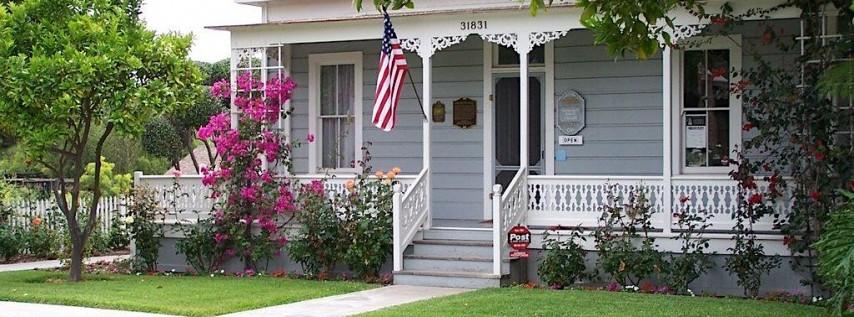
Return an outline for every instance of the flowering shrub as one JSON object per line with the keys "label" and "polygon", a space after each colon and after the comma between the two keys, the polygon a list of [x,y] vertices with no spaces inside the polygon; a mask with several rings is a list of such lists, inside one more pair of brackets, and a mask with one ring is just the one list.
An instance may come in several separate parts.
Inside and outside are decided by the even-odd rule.
{"label": "flowering shrub", "polygon": [[134,271],[141,272],[152,272],[156,270],[157,266],[158,251],[163,234],[163,229],[161,224],[157,223],[158,220],[164,220],[166,211],[160,205],[154,192],[146,188],[135,188],[132,192],[132,198],[128,207],[128,215],[120,220],[129,229],[129,233],[135,244],[135,254],[133,254],[134,260],[132,266]]}
{"label": "flowering shrub", "polygon": [[19,254],[20,254],[25,245],[21,230],[18,229],[6,223],[0,223],[0,259],[6,261],[10,261]]}
{"label": "flowering shrub", "polygon": [[709,254],[705,252],[709,245],[709,239],[702,237],[702,233],[711,226],[710,220],[712,216],[704,210],[692,211],[689,204],[689,197],[682,196],[680,200],[680,208],[673,216],[677,221],[678,234],[675,238],[681,245],[681,253],[670,255],[668,282],[675,292],[681,294],[688,294],[688,285],[713,267]]}
{"label": "flowering shrub", "polygon": [[[735,164],[738,168],[730,172],[730,176],[738,182],[738,192],[737,196],[738,206],[733,215],[736,222],[733,227],[734,235],[734,246],[727,249],[733,254],[726,259],[725,269],[737,277],[737,282],[744,290],[744,295],[755,299],[759,294],[762,276],[768,274],[774,269],[780,267],[780,257],[769,257],[765,255],[764,246],[756,241],[756,234],[752,226],[766,215],[773,215],[775,211],[765,198],[775,198],[780,194],[773,191],[763,194],[759,192],[753,176],[755,167],[732,160],[730,164]],[[736,152],[739,159],[744,157],[742,153]]]}
{"label": "flowering shrub", "polygon": [[[615,193],[616,185],[609,185],[606,195],[607,203],[599,219],[599,226],[594,234],[597,250],[599,254],[599,266],[616,280],[620,285],[637,285],[643,280],[665,272],[666,268],[664,259],[660,252],[656,250],[655,238],[650,237],[652,210],[645,190],[642,186],[636,187],[630,192],[624,204],[622,197]],[[635,240],[640,240],[640,246],[636,244]]]}
{"label": "flowering shrub", "polygon": [[209,123],[198,130],[197,137],[201,140],[212,141],[222,161],[213,169],[202,168],[203,184],[211,189],[215,202],[209,239],[228,257],[238,257],[244,264],[246,270],[258,271],[258,266],[280,252],[287,240],[281,228],[292,219],[296,210],[291,182],[286,178],[274,178],[274,171],[281,170],[290,171],[292,166],[290,151],[295,144],[288,143],[284,134],[268,129],[276,125],[282,113],[281,107],[290,97],[295,85],[290,79],[274,78],[264,83],[248,72],[244,72],[236,79],[237,87],[230,87],[228,82],[223,80],[214,84],[210,92],[217,98],[234,98],[233,102],[242,113],[238,120],[238,127],[232,127],[227,112],[209,118]]}
{"label": "flowering shrub", "polygon": [[298,197],[298,207],[300,211],[296,215],[296,219],[300,226],[297,232],[289,243],[287,249],[290,258],[299,263],[306,275],[313,276],[323,279],[327,277],[337,262],[342,259],[347,247],[347,241],[344,237],[344,229],[341,225],[343,214],[339,214],[338,209],[340,202],[327,197],[323,180],[314,180],[307,184],[301,185]]}
{"label": "flowering shrub", "polygon": [[540,261],[537,272],[541,279],[552,288],[561,289],[586,276],[585,269],[585,258],[586,252],[580,244],[580,241],[586,241],[586,239],[582,234],[581,228],[573,228],[568,237],[563,237],[559,230],[570,229],[559,226],[550,228],[545,232],[543,240],[543,247],[546,251],[544,256]]}
{"label": "flowering shrub", "polygon": [[[29,228],[22,232],[27,251],[32,255],[39,258],[56,258],[61,252],[60,248],[63,239],[63,235],[55,229],[59,225],[49,226],[47,220],[40,217],[36,217],[30,220]],[[56,217],[52,217],[49,219],[56,219]]]}
{"label": "flowering shrub", "polygon": [[350,269],[358,276],[365,280],[376,280],[381,267],[385,263],[393,248],[393,228],[392,203],[393,194],[392,184],[396,176],[401,170],[397,166],[387,173],[376,171],[377,180],[368,179],[372,169],[368,164],[371,158],[366,146],[363,149],[365,161],[361,162],[362,173],[353,181],[347,183],[348,192],[343,195],[345,209],[349,212],[344,219],[347,242],[348,247],[344,255],[344,259]]}

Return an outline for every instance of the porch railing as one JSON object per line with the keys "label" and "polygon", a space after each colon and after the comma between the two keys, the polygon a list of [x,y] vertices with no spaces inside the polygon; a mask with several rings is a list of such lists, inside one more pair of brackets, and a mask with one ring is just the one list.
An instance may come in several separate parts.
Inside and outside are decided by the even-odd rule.
{"label": "porch railing", "polygon": [[403,270],[403,253],[418,231],[428,220],[429,215],[428,204],[429,169],[423,169],[409,186],[399,183],[394,185],[393,208],[393,261],[394,271],[399,271]]}
{"label": "porch railing", "polygon": [[[154,192],[161,206],[165,208],[173,214],[167,220],[181,221],[186,220],[194,221],[198,217],[203,219],[208,217],[213,205],[213,201],[210,197],[210,189],[202,184],[200,175],[183,175],[177,178],[170,175],[144,175],[137,171],[134,175],[134,186],[146,186]],[[302,184],[306,184],[315,179],[325,179],[324,187],[329,196],[346,191],[346,182],[353,179],[353,175],[346,175],[298,174],[289,176]],[[404,190],[408,189],[413,183],[417,177],[416,175],[399,175],[395,178],[397,183]],[[171,206],[174,200],[175,207]],[[376,179],[375,175],[370,178]]]}
{"label": "porch railing", "polygon": [[[607,203],[608,188],[612,186],[614,194],[622,197],[620,203],[624,203],[629,192],[637,188],[643,188],[654,212],[653,223],[654,228],[667,232],[674,228],[673,212],[688,207],[693,211],[702,210],[712,214],[709,230],[726,231],[730,230],[734,224],[732,214],[738,207],[737,195],[738,189],[737,183],[726,176],[680,176],[672,178],[669,189],[662,177],[610,176],[545,176],[535,175],[528,178],[528,191],[531,202],[527,220],[530,225],[547,226],[556,225],[594,227],[598,226],[598,218]],[[769,216],[762,219],[753,229],[759,231],[773,231],[773,218]],[[782,198],[774,202],[783,214],[788,213],[789,199]],[[760,191],[767,190],[768,182],[757,182]],[[679,199],[683,197],[687,198],[684,206]],[[668,205],[672,209],[668,212],[664,212]]]}
{"label": "porch railing", "polygon": [[528,212],[529,204],[528,175],[528,171],[527,167],[521,167],[502,194],[502,186],[497,184],[493,188],[493,274],[498,275],[509,274],[509,266],[503,265],[504,254],[509,253],[509,246],[506,233],[514,226],[523,223]]}

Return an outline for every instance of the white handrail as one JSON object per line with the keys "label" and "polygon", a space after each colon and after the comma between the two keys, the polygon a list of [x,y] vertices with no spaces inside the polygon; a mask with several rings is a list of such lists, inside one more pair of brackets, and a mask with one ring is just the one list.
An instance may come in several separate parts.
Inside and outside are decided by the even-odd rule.
{"label": "white handrail", "polygon": [[428,219],[428,180],[429,170],[426,168],[422,170],[404,193],[400,183],[394,184],[393,207],[393,261],[394,271],[401,271],[403,268],[403,253],[418,231]]}
{"label": "white handrail", "polygon": [[506,234],[512,226],[523,223],[528,210],[528,186],[527,181],[528,175],[528,171],[527,167],[520,167],[520,168],[502,195],[502,190],[501,185],[494,185],[493,190],[493,274],[498,275],[509,273],[509,266],[507,272],[503,271],[502,262],[503,255],[509,251],[509,245],[507,241]]}

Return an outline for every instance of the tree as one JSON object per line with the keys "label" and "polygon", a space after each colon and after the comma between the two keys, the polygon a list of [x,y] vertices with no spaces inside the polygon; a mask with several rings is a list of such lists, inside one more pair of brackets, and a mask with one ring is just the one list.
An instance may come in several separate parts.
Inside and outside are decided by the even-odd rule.
{"label": "tree", "polygon": [[[130,136],[140,135],[146,120],[172,109],[186,107],[198,92],[199,70],[187,57],[192,38],[174,34],[158,35],[146,29],[140,18],[141,0],[25,0],[18,4],[4,4],[0,9],[0,97],[0,114],[12,129],[32,160],[50,170],[61,181],[55,192],[57,203],[67,222],[71,245],[70,281],[80,281],[84,248],[95,226],[97,203],[102,194],[100,184],[102,162],[95,159],[91,187],[86,189],[80,178],[85,166],[84,153],[88,144],[95,143],[95,155],[100,158],[106,140],[113,132]],[[97,124],[104,127],[103,133],[95,138],[90,137],[90,132]],[[83,190],[92,193],[83,200],[80,194]]]}

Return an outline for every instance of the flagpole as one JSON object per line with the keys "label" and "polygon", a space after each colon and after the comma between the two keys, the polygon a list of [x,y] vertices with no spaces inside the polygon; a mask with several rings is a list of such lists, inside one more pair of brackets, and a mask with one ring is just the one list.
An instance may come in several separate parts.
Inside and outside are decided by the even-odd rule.
{"label": "flagpole", "polygon": [[[424,106],[422,102],[416,86],[415,85],[411,72],[407,72],[411,85],[415,94],[420,107],[422,111],[422,114],[425,120],[428,120],[426,112],[426,108],[424,108]],[[422,69],[422,71],[428,71],[423,69]]]}

